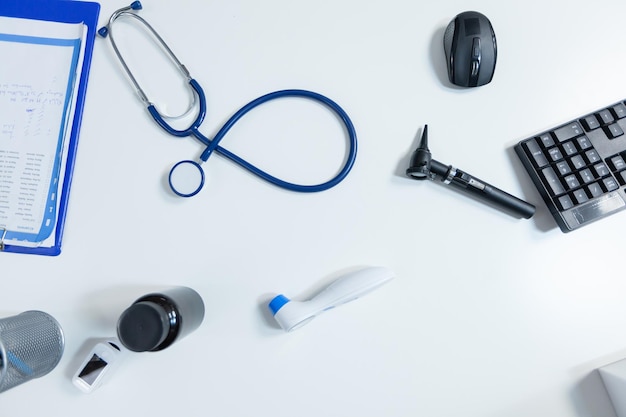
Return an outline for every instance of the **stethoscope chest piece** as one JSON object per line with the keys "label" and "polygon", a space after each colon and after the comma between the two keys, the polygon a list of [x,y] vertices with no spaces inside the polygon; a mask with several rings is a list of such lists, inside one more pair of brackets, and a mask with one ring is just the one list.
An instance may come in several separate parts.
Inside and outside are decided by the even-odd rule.
{"label": "stethoscope chest piece", "polygon": [[204,184],[205,178],[203,170],[197,162],[189,160],[185,160],[179,162],[172,167],[169,174],[169,184],[172,191],[177,195],[183,197],[191,197],[197,194],[202,188]]}

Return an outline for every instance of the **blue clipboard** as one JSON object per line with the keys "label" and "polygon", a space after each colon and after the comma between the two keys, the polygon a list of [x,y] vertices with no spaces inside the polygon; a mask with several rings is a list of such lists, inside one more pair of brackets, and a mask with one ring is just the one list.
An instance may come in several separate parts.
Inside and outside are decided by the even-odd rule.
{"label": "blue clipboard", "polygon": [[66,0],[1,0],[0,5],[0,16],[68,23],[84,23],[87,27],[87,31],[81,75],[79,82],[74,115],[72,120],[65,166],[63,185],[59,197],[59,204],[54,232],[55,238],[54,245],[49,247],[29,247],[0,243],[3,251],[54,256],[61,254],[61,246],[75,161],[89,75],[100,9],[100,4],[93,2],[89,2]]}

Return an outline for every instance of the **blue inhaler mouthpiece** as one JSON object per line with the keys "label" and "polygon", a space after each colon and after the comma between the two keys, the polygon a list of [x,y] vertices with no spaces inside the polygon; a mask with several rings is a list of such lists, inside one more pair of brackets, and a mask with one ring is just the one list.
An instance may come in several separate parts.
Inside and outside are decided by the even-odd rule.
{"label": "blue inhaler mouthpiece", "polygon": [[269,308],[273,315],[274,315],[286,304],[290,301],[288,298],[281,294],[272,299],[269,304]]}
{"label": "blue inhaler mouthpiece", "polygon": [[139,1],[134,1],[130,6],[132,10],[141,10],[142,8],[141,2]]}

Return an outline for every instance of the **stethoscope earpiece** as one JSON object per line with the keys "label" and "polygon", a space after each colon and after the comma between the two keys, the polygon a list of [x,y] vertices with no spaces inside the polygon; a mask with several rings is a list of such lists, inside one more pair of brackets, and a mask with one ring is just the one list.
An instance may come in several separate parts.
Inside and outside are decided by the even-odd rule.
{"label": "stethoscope earpiece", "polygon": [[120,9],[115,12],[111,17],[108,25],[104,26],[97,30],[97,32],[101,37],[106,38],[109,33],[109,27],[114,20],[121,14],[130,10],[138,11],[143,9],[141,2],[137,0],[133,2],[128,6]]}
{"label": "stethoscope earpiece", "polygon": [[205,179],[204,172],[199,163],[189,160],[183,160],[174,165],[170,171],[168,180],[171,190],[177,195],[183,197],[191,197],[197,194],[203,187]]}

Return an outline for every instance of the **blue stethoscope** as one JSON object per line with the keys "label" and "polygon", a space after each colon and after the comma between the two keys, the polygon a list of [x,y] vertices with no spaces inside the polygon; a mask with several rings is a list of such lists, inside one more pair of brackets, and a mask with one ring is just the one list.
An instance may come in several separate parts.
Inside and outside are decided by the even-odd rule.
{"label": "blue stethoscope", "polygon": [[[323,95],[307,90],[292,89],[276,91],[260,97],[247,104],[235,113],[221,128],[211,141],[198,130],[206,115],[206,99],[202,88],[150,24],[134,12],[143,9],[140,1],[135,1],[130,6],[119,9],[112,14],[107,25],[97,31],[100,35],[109,39],[113,49],[142,101],[157,124],[170,134],[179,137],[193,136],[206,146],[200,157],[200,161],[184,160],[174,165],[169,174],[169,185],[174,193],[183,197],[195,196],[203,187],[205,178],[201,163],[207,161],[214,151],[226,157],[256,175],[273,184],[286,189],[299,192],[316,192],[326,190],[336,185],[346,177],[355,162],[357,148],[356,131],[348,115],[338,104]],[[252,109],[266,102],[283,97],[298,97],[317,101],[325,105],[337,115],[346,127],[349,140],[349,151],[343,167],[335,177],[328,181],[317,185],[303,185],[286,182],[263,171],[219,145],[225,135],[238,120]],[[178,130],[171,127],[166,120],[176,118],[159,112],[156,107],[148,98],[136,80],[122,56],[114,40],[112,28],[114,21],[123,16],[133,17],[142,23],[182,73],[188,82],[194,98],[189,110],[185,114],[197,107],[197,117],[186,129]]]}

